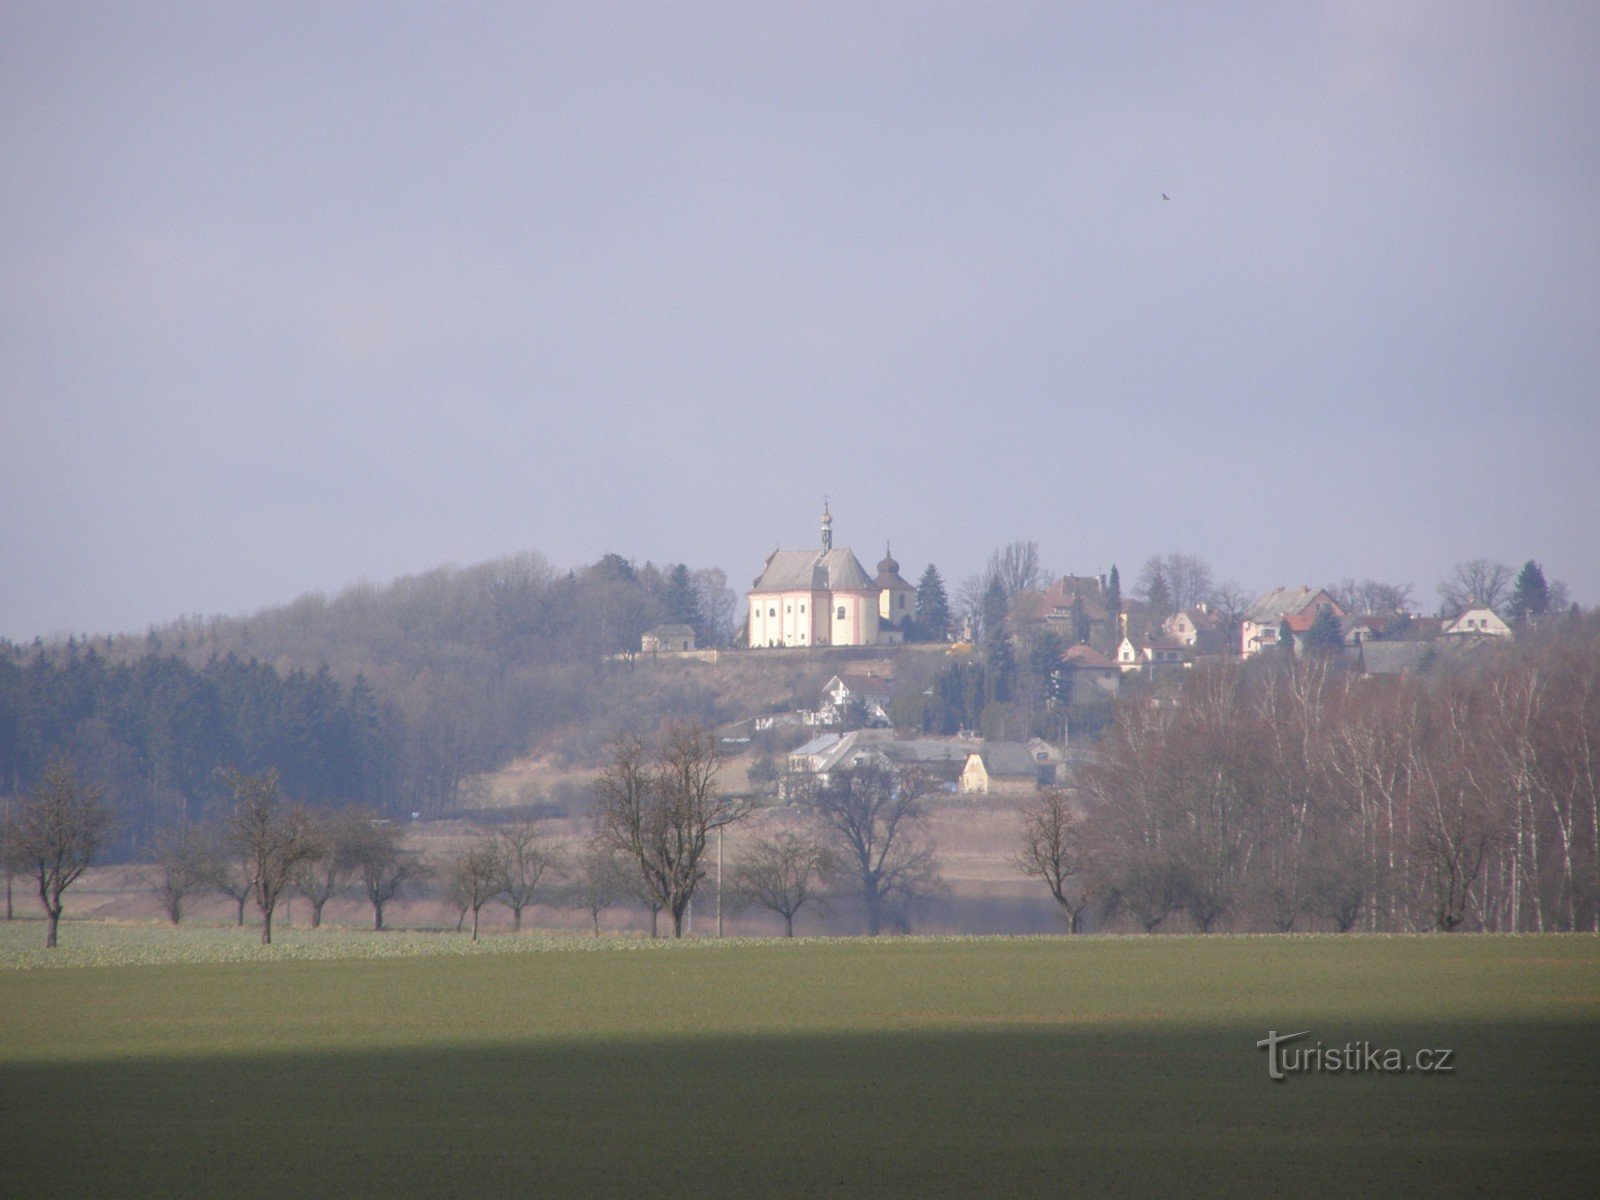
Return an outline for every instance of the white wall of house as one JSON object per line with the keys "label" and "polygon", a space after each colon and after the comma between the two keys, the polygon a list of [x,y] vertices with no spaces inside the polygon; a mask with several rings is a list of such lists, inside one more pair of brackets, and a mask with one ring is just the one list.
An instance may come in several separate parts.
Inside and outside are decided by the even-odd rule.
{"label": "white wall of house", "polygon": [[1280,619],[1266,621],[1245,620],[1241,627],[1242,655],[1247,658],[1266,650],[1276,647],[1280,642],[1282,623]]}
{"label": "white wall of house", "polygon": [[1467,610],[1445,626],[1443,631],[1447,634],[1472,634],[1492,636],[1510,636],[1512,632],[1510,626],[1491,609],[1484,606]]}

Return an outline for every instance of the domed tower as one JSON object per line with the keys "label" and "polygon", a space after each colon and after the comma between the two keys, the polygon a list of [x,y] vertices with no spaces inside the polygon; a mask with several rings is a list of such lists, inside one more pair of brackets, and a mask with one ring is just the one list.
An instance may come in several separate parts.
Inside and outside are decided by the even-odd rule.
{"label": "domed tower", "polygon": [[821,520],[821,545],[824,552],[830,551],[833,545],[832,534],[832,520],[827,501],[825,498],[824,509]]}
{"label": "domed tower", "polygon": [[877,565],[877,574],[874,582],[879,589],[879,606],[880,630],[887,634],[891,628],[900,635],[895,640],[903,638],[906,623],[913,617],[915,606],[915,588],[899,575],[900,565],[893,556],[890,547],[886,542],[885,556]]}

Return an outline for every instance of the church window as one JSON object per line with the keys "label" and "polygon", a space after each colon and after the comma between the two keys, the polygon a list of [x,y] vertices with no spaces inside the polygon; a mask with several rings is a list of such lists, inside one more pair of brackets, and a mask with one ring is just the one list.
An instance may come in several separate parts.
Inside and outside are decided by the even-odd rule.
{"label": "church window", "polygon": [[838,606],[836,615],[837,619],[842,620],[846,618],[846,609],[844,605]]}
{"label": "church window", "polygon": [[769,617],[776,617],[776,612],[775,607],[771,607],[769,610]]}

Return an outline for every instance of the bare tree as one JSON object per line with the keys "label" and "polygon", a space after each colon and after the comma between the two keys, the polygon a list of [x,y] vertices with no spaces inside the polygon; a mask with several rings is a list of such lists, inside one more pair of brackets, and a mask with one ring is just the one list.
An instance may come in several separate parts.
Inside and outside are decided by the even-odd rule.
{"label": "bare tree", "polygon": [[728,584],[726,574],[719,568],[703,568],[691,572],[691,580],[698,597],[711,643],[719,646],[732,644],[738,599]]}
{"label": "bare tree", "polygon": [[909,913],[916,901],[939,887],[934,847],[923,838],[925,780],[914,771],[865,765],[831,772],[826,783],[814,790],[812,802],[838,857],[840,876],[848,878],[863,902],[869,935],[877,936],[888,922],[908,929]]}
{"label": "bare tree", "polygon": [[500,847],[503,871],[502,886],[497,894],[499,899],[513,911],[513,929],[520,932],[523,910],[544,898],[543,882],[556,861],[556,851],[534,822],[519,822],[500,829],[496,834]]}
{"label": "bare tree", "polygon": [[1106,907],[1108,913],[1127,911],[1146,933],[1151,933],[1170,915],[1181,908],[1188,891],[1188,883],[1178,866],[1160,855],[1147,851],[1134,855],[1119,872],[1115,887],[1107,892]]}
{"label": "bare tree", "polygon": [[472,914],[472,941],[478,940],[480,911],[499,891],[505,874],[501,847],[494,837],[481,836],[471,844],[457,853],[449,864],[449,893],[456,904]]}
{"label": "bare tree", "polygon": [[1025,876],[1042,880],[1060,907],[1072,934],[1081,933],[1083,914],[1097,893],[1087,874],[1083,819],[1066,789],[1050,788],[1022,807],[1021,846],[1013,861],[1018,870]]}
{"label": "bare tree", "polygon": [[782,831],[769,838],[758,838],[736,867],[734,874],[734,891],[741,897],[776,913],[785,920],[785,936],[793,937],[794,917],[814,894],[815,885],[835,870],[834,855],[815,839],[792,831]]}
{"label": "bare tree", "polygon": [[271,769],[253,776],[233,769],[224,772],[225,786],[232,792],[235,808],[229,820],[229,832],[250,880],[251,891],[262,919],[262,944],[271,944],[272,919],[276,904],[302,864],[327,853],[319,825],[307,810],[283,805],[278,796],[278,773]]}
{"label": "bare tree", "polygon": [[1479,558],[1457,564],[1449,577],[1437,586],[1441,598],[1440,615],[1453,618],[1474,605],[1483,605],[1498,611],[1508,599],[1515,572],[1506,564]]}
{"label": "bare tree", "polygon": [[319,929],[326,902],[351,890],[359,863],[358,856],[365,832],[374,815],[364,810],[347,810],[317,817],[319,832],[327,851],[318,858],[302,862],[294,872],[293,886],[312,906],[311,927]]}
{"label": "bare tree", "polygon": [[989,588],[984,576],[972,575],[962,580],[955,593],[954,615],[958,633],[963,638],[981,639],[984,634],[983,625],[984,597]]}
{"label": "bare tree", "polygon": [[1358,580],[1347,578],[1337,584],[1331,584],[1325,589],[1348,614],[1359,615],[1390,616],[1407,614],[1415,608],[1411,584],[1391,584],[1371,579]]}
{"label": "bare tree", "polygon": [[1328,918],[1339,933],[1350,932],[1361,918],[1371,887],[1368,869],[1358,856],[1347,852],[1344,846],[1313,845],[1308,852],[1307,907],[1314,914]]}
{"label": "bare tree", "polygon": [[185,901],[195,892],[210,885],[212,875],[207,841],[202,832],[192,828],[166,831],[154,840],[151,856],[155,867],[153,888],[172,924],[180,924]]}
{"label": "bare tree", "polygon": [[1227,581],[1213,588],[1210,602],[1223,621],[1222,640],[1228,653],[1236,654],[1242,651],[1241,635],[1243,617],[1253,599],[1237,582]]}
{"label": "bare tree", "polygon": [[1154,556],[1145,563],[1138,580],[1138,595],[1159,614],[1169,611],[1180,612],[1213,600],[1216,589],[1209,565],[1200,557],[1175,551],[1164,556]]}
{"label": "bare tree", "polygon": [[62,757],[49,762],[42,780],[7,822],[4,839],[9,860],[36,883],[38,896],[47,918],[46,948],[58,946],[58,927],[63,908],[62,893],[84,873],[99,850],[112,820],[99,788],[80,783],[72,766]]}
{"label": "bare tree", "polygon": [[616,852],[602,841],[596,839],[585,842],[572,858],[565,891],[571,905],[584,909],[590,915],[593,934],[597,938],[600,933],[600,914],[629,893],[623,869],[618,862]]}
{"label": "bare tree", "polygon": [[0,815],[0,873],[4,880],[4,920],[10,923],[14,918],[13,887],[14,877],[18,868],[10,838],[10,832],[14,799],[8,794],[4,799],[4,811]]}
{"label": "bare tree", "polygon": [[383,931],[386,906],[426,880],[432,872],[417,854],[404,850],[402,830],[389,821],[368,814],[361,823],[353,823],[349,831],[352,841],[350,853],[362,892],[373,909],[373,930]]}
{"label": "bare tree", "polygon": [[988,561],[983,582],[985,590],[993,582],[999,582],[1008,600],[1019,592],[1038,589],[1046,585],[1046,576],[1041,564],[1038,543],[1032,540],[1018,540],[992,552]]}
{"label": "bare tree", "polygon": [[245,908],[252,895],[252,879],[242,853],[226,828],[215,823],[210,823],[201,830],[201,869],[205,885],[229,898],[235,905],[236,925],[242,927],[244,923]]}
{"label": "bare tree", "polygon": [[674,938],[682,936],[684,918],[694,891],[705,875],[702,865],[709,833],[741,819],[749,811],[747,802],[721,793],[716,777],[721,761],[713,735],[697,725],[670,728],[654,761],[637,741],[620,742],[613,749],[612,759],[596,783],[597,825],[606,842],[636,865],[647,902],[654,900],[672,917]]}

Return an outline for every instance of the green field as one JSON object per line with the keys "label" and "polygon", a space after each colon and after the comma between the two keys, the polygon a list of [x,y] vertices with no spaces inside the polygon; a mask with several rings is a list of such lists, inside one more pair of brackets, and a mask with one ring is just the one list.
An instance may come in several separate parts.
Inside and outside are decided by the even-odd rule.
{"label": "green field", "polygon": [[[251,962],[151,962],[162,957],[215,957],[249,939],[250,931],[122,929],[71,924],[62,937],[83,961],[140,963],[35,969],[10,929],[0,945],[0,1091],[0,1194],[23,1196],[651,1196],[1594,1195],[1600,1169],[1600,940],[1590,937],[916,939],[663,944],[498,938],[464,954],[462,938],[395,938],[396,957],[356,958],[371,935],[301,936]],[[1312,1042],[1453,1050],[1453,1073],[1305,1073],[1274,1084],[1258,1042],[1269,1031],[1313,1030]]]}

